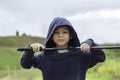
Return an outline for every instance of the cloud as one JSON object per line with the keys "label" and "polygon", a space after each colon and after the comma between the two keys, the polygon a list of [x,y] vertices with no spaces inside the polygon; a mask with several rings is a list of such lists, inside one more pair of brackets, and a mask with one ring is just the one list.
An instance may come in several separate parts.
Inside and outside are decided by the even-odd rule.
{"label": "cloud", "polygon": [[[114,35],[117,34],[119,34],[119,28],[120,22],[119,24],[120,18],[119,20],[120,16],[120,4],[119,6],[120,1],[118,0],[102,0],[98,1],[94,0],[52,0],[0,0],[0,36],[13,35],[14,35],[17,30],[19,30],[21,34],[22,33],[26,33],[35,36],[41,36],[46,37],[47,31],[50,23],[54,17],[59,16],[67,18],[72,22],[81,39],[83,40],[88,37],[92,37],[99,41],[100,42],[109,42],[113,41],[111,39],[114,39],[113,43],[114,42],[119,42]],[[106,39],[106,36],[112,36],[110,37]],[[102,35],[106,33],[106,34],[111,33],[108,35]],[[107,40],[109,39],[112,41]]]}
{"label": "cloud", "polygon": [[97,19],[110,19],[108,18],[113,19],[120,19],[120,8],[118,9],[104,9],[93,11],[89,11],[85,13],[73,14],[75,15],[69,16],[69,19],[76,20],[89,19],[94,19],[92,18]]}
{"label": "cloud", "polygon": [[73,16],[68,16],[68,19],[72,21],[70,22],[73,22],[74,25],[80,37],[80,38],[84,39],[88,37],[91,37],[96,39],[96,41],[101,43],[108,42],[114,43],[116,42],[120,42],[120,38],[118,37],[120,33],[120,22],[119,24],[120,20],[120,9],[101,9],[103,10],[89,11],[85,13],[81,13],[72,15]]}

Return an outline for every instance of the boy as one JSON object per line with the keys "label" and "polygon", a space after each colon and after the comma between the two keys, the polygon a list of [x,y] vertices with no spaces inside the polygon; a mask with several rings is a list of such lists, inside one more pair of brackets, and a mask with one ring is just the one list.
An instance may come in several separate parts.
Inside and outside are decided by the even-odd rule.
{"label": "boy", "polygon": [[32,66],[41,70],[43,75],[43,80],[85,80],[85,78],[87,70],[95,65],[99,62],[101,62],[105,61],[105,53],[100,49],[90,50],[90,47],[95,46],[99,46],[91,39],[89,39],[84,42],[80,45],[80,43],[77,35],[70,22],[64,18],[58,17],[51,22],[48,33],[47,38],[46,38],[44,46],[47,48],[62,47],[62,48],[71,47],[82,47],[79,49],[75,49],[57,50],[44,50],[46,51],[39,53],[41,54],[36,55],[33,53],[40,51],[42,48],[43,50],[43,45],[39,43],[35,43],[30,45],[30,46],[32,49],[32,51],[25,51],[21,59],[21,65],[25,68],[31,68]]}

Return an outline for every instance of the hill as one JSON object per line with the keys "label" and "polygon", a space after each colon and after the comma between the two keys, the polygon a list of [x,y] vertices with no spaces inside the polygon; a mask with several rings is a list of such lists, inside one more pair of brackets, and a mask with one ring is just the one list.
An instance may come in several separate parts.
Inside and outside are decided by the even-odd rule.
{"label": "hill", "polygon": [[25,47],[32,43],[44,43],[44,41],[45,39],[40,37],[36,37],[24,36],[6,36],[4,37],[0,37],[0,47]]}
{"label": "hill", "polygon": [[38,37],[23,36],[7,36],[3,37],[0,37],[0,65],[3,65],[1,66],[0,67],[0,69],[5,69],[10,68],[11,69],[20,68],[21,66],[19,64],[20,59],[22,55],[22,52],[18,52],[17,49],[17,48],[22,47],[26,47],[31,44],[34,43],[42,43],[43,45],[44,41],[44,38]]}

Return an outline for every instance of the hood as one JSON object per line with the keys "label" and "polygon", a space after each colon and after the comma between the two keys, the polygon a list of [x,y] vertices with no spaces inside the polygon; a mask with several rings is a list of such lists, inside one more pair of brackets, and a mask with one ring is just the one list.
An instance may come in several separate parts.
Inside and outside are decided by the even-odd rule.
{"label": "hood", "polygon": [[79,38],[78,38],[77,34],[74,29],[72,25],[67,19],[61,17],[57,17],[55,18],[54,18],[49,27],[48,33],[46,38],[44,46],[47,48],[57,47],[56,46],[54,42],[53,42],[51,38],[56,28],[62,26],[68,26],[68,29],[69,27],[71,34],[72,32],[72,38],[69,42],[69,45],[67,46],[74,47],[80,46]]}

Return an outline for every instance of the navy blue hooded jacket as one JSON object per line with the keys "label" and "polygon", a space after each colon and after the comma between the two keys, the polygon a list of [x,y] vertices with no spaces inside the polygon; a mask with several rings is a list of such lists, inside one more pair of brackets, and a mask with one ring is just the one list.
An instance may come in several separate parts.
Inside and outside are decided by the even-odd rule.
{"label": "navy blue hooded jacket", "polygon": [[[90,50],[90,52],[83,53],[80,49],[69,49],[68,52],[65,52],[61,54],[56,50],[44,51],[44,52],[37,55],[33,54],[35,53],[31,51],[25,51],[21,59],[21,65],[25,68],[31,68],[32,66],[41,70],[43,75],[43,80],[85,80],[87,70],[95,65],[99,62],[103,62],[105,59],[105,52],[104,54],[103,50],[99,49],[94,50]],[[70,22],[64,18],[58,17],[51,22],[48,33],[46,40],[44,45],[49,48],[56,47],[54,42],[53,42],[51,38],[56,28],[62,26],[68,26],[69,30],[70,28],[70,33],[72,34],[72,38],[69,42],[69,47],[76,47],[80,46],[80,43],[77,35]],[[99,46],[91,39],[89,39],[84,42],[88,43],[91,46]]]}

